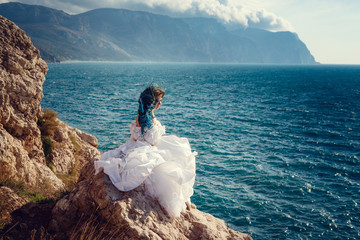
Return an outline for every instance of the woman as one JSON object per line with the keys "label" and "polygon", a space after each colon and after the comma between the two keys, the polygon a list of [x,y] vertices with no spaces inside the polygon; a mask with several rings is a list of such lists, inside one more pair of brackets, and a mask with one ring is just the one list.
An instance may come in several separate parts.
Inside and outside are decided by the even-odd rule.
{"label": "woman", "polygon": [[190,206],[190,198],[193,193],[193,187],[195,179],[195,160],[196,152],[191,152],[190,144],[186,138],[182,138],[172,135],[165,135],[165,128],[155,117],[155,112],[161,105],[165,91],[156,85],[151,85],[142,92],[138,100],[139,104],[138,114],[135,122],[130,125],[131,136],[129,140],[118,148],[104,153],[98,161],[95,161],[95,166],[96,174],[103,170],[108,175],[114,185],[121,191],[129,191],[144,183],[147,194],[158,200],[159,202],[171,216],[180,216],[180,213],[186,209],[186,205]]}

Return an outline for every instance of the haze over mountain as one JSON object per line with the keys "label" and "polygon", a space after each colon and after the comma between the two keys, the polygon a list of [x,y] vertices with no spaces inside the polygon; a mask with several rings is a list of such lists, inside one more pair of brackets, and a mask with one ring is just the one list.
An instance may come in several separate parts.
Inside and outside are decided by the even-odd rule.
{"label": "haze over mountain", "polygon": [[0,14],[19,25],[31,38],[34,44],[40,51],[43,58],[48,62],[72,60],[138,61],[181,62],[216,62],[249,63],[296,64],[316,64],[314,58],[303,42],[298,38],[297,34],[289,32],[273,32],[252,28],[230,30],[216,20],[208,18],[172,18],[167,16],[138,11],[133,11],[122,9],[98,9],[75,15],[71,15],[61,11],[41,6],[29,5],[17,3],[0,4]]}

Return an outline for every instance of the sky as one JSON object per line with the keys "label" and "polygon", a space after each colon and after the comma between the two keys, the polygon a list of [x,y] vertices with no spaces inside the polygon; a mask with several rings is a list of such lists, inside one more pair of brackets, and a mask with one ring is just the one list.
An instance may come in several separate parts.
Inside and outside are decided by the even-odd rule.
{"label": "sky", "polygon": [[[98,8],[123,8],[133,10],[142,10],[177,17],[189,17],[194,16],[211,17],[215,18],[231,27],[252,27],[264,29],[272,31],[287,31],[296,32],[301,40],[305,43],[317,62],[325,64],[360,64],[360,0],[99,0],[17,0],[23,3],[41,5],[65,11],[66,13],[75,14]],[[0,3],[6,3],[11,1],[5,0],[0,0]]]}

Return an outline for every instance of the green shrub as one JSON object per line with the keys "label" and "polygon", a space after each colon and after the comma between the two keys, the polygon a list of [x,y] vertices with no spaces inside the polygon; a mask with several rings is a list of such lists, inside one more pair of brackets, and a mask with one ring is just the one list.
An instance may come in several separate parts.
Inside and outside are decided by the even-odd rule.
{"label": "green shrub", "polygon": [[42,118],[41,118],[38,119],[38,125],[40,129],[42,137],[43,136],[49,136],[53,135],[55,130],[58,125],[57,117],[57,113],[54,111],[49,109],[45,109]]}
{"label": "green shrub", "polygon": [[81,147],[80,146],[77,142],[75,136],[70,134],[69,137],[72,143],[76,153],[77,152],[79,151]]}
{"label": "green shrub", "polygon": [[49,136],[53,136],[57,126],[60,124],[57,120],[57,113],[54,111],[49,109],[45,109],[42,117],[38,119],[37,123],[41,132],[41,136],[43,148],[44,153],[46,161],[46,165],[53,171],[52,156],[53,143]]}
{"label": "green shrub", "polygon": [[41,203],[47,202],[51,203],[54,202],[54,199],[46,197],[40,194],[30,192],[26,192],[26,191],[22,193],[25,198],[27,199],[31,202],[43,202]]}
{"label": "green shrub", "polygon": [[42,141],[43,149],[46,161],[47,166],[51,169],[53,168],[52,161],[52,153],[53,143],[51,139],[46,137],[42,137]]}
{"label": "green shrub", "polygon": [[24,183],[15,182],[8,180],[6,181],[4,181],[0,182],[0,186],[5,186],[11,189],[18,195],[30,201],[31,202],[52,202],[55,200],[37,193],[35,193],[29,189],[25,188],[23,184]]}

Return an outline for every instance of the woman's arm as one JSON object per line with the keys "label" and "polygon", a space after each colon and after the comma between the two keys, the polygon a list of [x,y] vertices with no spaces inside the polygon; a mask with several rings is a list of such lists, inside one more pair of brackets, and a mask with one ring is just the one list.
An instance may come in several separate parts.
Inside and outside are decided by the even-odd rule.
{"label": "woman's arm", "polygon": [[136,126],[139,127],[140,127],[139,120],[138,122],[139,115],[138,113],[136,120]]}

